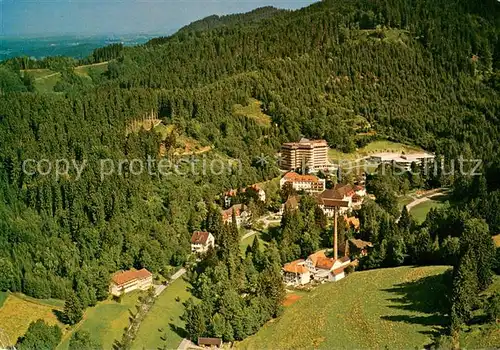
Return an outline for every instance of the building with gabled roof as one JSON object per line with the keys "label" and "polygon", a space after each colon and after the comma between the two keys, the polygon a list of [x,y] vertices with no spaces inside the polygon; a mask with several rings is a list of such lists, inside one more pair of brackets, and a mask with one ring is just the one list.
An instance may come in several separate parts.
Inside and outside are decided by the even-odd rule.
{"label": "building with gabled roof", "polygon": [[303,191],[307,192],[312,193],[322,192],[325,188],[325,180],[318,177],[314,175],[304,175],[293,172],[287,172],[280,180],[280,188],[284,187],[286,183],[290,183],[295,191]]}
{"label": "building with gabled roof", "polygon": [[288,285],[304,285],[310,283],[311,274],[308,268],[304,265],[305,261],[303,259],[299,259],[286,264],[285,264],[282,270],[283,274],[284,283]]}
{"label": "building with gabled roof", "polygon": [[234,212],[236,219],[236,224],[239,228],[239,226],[247,224],[249,222],[251,213],[250,212],[243,204],[236,204],[229,208],[230,209],[222,210],[221,212],[223,220],[223,222],[228,224],[233,222],[232,221],[233,213]]}
{"label": "building with gabled roof", "polygon": [[192,233],[191,242],[191,251],[194,253],[204,253],[215,246],[215,240],[214,236],[210,233],[205,231],[196,231]]}
{"label": "building with gabled roof", "polygon": [[152,285],[152,274],[146,269],[144,268],[140,270],[132,270],[117,272],[112,276],[110,285],[109,290],[112,295],[117,296],[136,290],[145,290],[149,289]]}

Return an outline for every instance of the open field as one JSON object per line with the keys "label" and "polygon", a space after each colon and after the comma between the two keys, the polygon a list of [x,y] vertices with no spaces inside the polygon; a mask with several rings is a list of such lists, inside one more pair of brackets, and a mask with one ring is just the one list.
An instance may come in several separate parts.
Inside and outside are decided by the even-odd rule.
{"label": "open field", "polygon": [[109,62],[99,62],[101,63],[97,63],[88,65],[84,65],[76,67],[74,69],[75,74],[80,75],[78,76],[90,77],[89,74],[90,70],[93,70],[100,74],[101,74],[107,71],[108,63]]}
{"label": "open field", "polygon": [[[49,69],[30,69],[26,70],[21,71],[22,74],[27,73],[31,74],[35,79],[34,83],[36,91],[44,93],[54,92],[54,87],[61,78],[61,73],[53,71]],[[102,74],[107,70],[108,62],[102,62],[94,64],[78,66],[74,68],[74,72],[78,75],[84,77],[90,78],[89,73],[91,69],[97,72]]]}
{"label": "open field", "polygon": [[[189,285],[183,278],[179,278],[167,287],[164,292],[160,295],[142,323],[136,338],[131,349],[156,349],[165,347],[169,349],[176,349],[184,336],[184,323],[180,318],[184,311],[183,303],[191,296],[189,289]],[[177,297],[180,301],[175,301]]]}
{"label": "open field", "polygon": [[260,238],[260,234],[258,233],[257,232],[257,236],[255,234],[248,237],[240,241],[240,249],[242,253],[243,254],[244,254],[248,246],[252,245],[255,238],[255,237],[258,237],[260,245],[260,250],[264,250],[264,249],[268,243]]}
{"label": "open field", "polygon": [[[49,324],[57,324],[62,326],[55,315],[54,310],[62,310],[59,306],[55,306],[56,302],[51,299],[49,305],[43,300],[34,299],[19,294],[3,293],[3,297],[6,297],[0,308],[0,323],[1,327],[12,344],[16,343],[18,338],[24,334],[28,328],[30,323],[39,319],[42,319]],[[60,305],[61,301],[57,302]]]}
{"label": "open field", "polygon": [[233,113],[236,115],[241,115],[255,120],[259,125],[269,126],[271,123],[271,117],[263,113],[261,107],[262,103],[255,99],[250,99],[248,105],[244,106],[237,104],[233,106]]}
{"label": "open field", "polygon": [[382,140],[380,141],[374,141],[352,153],[344,153],[334,149],[329,149],[328,154],[329,158],[332,162],[337,163],[340,161],[353,161],[357,159],[369,156],[370,154],[384,152],[403,153],[401,152],[410,153],[420,152],[424,151],[420,148],[413,146],[406,145],[389,141]]}
{"label": "open field", "polygon": [[444,206],[444,202],[438,199],[433,198],[419,204],[414,207],[410,210],[410,214],[416,221],[419,224],[425,221],[427,215],[432,208],[438,208]]}
{"label": "open field", "polygon": [[410,214],[419,224],[425,221],[427,215],[432,208],[439,208],[444,206],[450,198],[449,195],[440,193],[442,194],[433,194],[435,195],[430,194],[428,198],[424,197],[418,200],[423,202],[418,203],[414,202],[407,207],[410,212]]}
{"label": "open field", "polygon": [[95,340],[102,344],[103,349],[111,349],[115,340],[120,340],[125,329],[129,324],[130,312],[136,313],[135,306],[137,303],[139,292],[132,292],[125,295],[120,303],[112,300],[107,300],[99,303],[95,306],[87,309],[81,322],[73,328],[72,332],[64,334],[62,342],[59,344],[58,349],[68,349],[70,339],[73,332],[80,329],[88,331]]}
{"label": "open field", "polygon": [[237,348],[250,349],[263,349],[267,348],[286,349],[318,348],[322,349],[343,348],[372,348],[409,349],[422,348],[432,341],[431,337],[442,329],[447,320],[444,314],[444,272],[450,268],[443,266],[430,267],[404,267],[357,272],[336,283],[327,283],[304,295],[293,304],[285,308],[284,314],[279,318],[266,324],[257,334],[237,344]]}

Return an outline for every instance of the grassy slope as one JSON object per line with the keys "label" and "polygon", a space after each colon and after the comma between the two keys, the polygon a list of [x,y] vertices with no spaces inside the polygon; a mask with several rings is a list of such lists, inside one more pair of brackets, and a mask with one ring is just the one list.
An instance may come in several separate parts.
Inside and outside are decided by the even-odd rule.
{"label": "grassy slope", "polygon": [[[240,241],[240,245],[239,243],[241,253],[244,255],[248,246],[253,244],[254,238],[255,240],[256,235],[252,235]],[[260,250],[264,250],[266,246],[268,243],[260,238],[260,234],[259,233],[258,237],[260,244]]]}
{"label": "grassy slope", "polygon": [[428,212],[433,208],[438,208],[444,205],[444,202],[437,200],[431,199],[429,200],[421,203],[412,208],[410,212],[411,215],[419,224],[425,221]]}
{"label": "grassy slope", "polygon": [[270,126],[271,122],[271,117],[263,113],[261,108],[262,102],[255,99],[251,99],[248,104],[249,105],[244,106],[237,104],[233,106],[233,113],[236,115],[241,115],[253,119],[258,123],[265,126]]}
{"label": "grassy slope", "polygon": [[84,319],[69,332],[64,335],[63,340],[59,345],[57,349],[68,349],[69,343],[72,333],[79,329],[88,331],[95,340],[99,341],[102,345],[103,349],[111,349],[115,340],[120,340],[125,329],[129,324],[129,320],[130,312],[136,313],[135,307],[140,292],[133,292],[124,296],[123,301],[119,303],[111,300],[107,300],[99,303],[95,306],[87,309],[84,315]]}
{"label": "grassy slope", "polygon": [[74,70],[75,74],[86,77],[90,77],[89,74],[90,69],[91,69],[101,74],[107,71],[108,63],[109,62],[102,62],[98,63],[95,63],[95,64],[79,66],[74,68]]}
{"label": "grassy slope", "polygon": [[402,349],[419,348],[431,342],[431,335],[438,330],[446,323],[446,318],[437,312],[444,297],[443,274],[449,267],[405,267],[357,272],[336,283],[328,283],[320,286],[286,309],[283,316],[265,325],[257,334],[238,344],[237,347],[247,349],[277,348],[281,349],[300,348],[381,348]]}
{"label": "grassy slope", "polygon": [[[35,88],[37,92],[46,93],[53,92],[54,87],[60,79],[60,72],[55,72],[49,69],[31,69],[29,70],[23,70],[22,73],[27,72],[32,75],[35,79]],[[95,63],[97,64],[79,66],[74,68],[74,72],[78,75],[84,77],[90,78],[89,74],[90,68],[100,73],[103,73],[107,70],[108,62]]]}
{"label": "grassy slope", "polygon": [[5,298],[0,308],[0,326],[10,340],[11,344],[15,344],[18,338],[24,334],[28,328],[30,323],[42,318],[49,324],[57,324],[62,326],[55,315],[54,310],[61,310],[60,306],[62,302],[49,299],[48,301],[35,299],[19,294],[2,293],[0,299]]}
{"label": "grassy slope", "polygon": [[[141,325],[138,333],[132,347],[134,349],[157,349],[164,346],[170,349],[178,346],[182,340],[184,323],[180,318],[184,311],[183,302],[187,300],[191,295],[188,289],[189,284],[181,278],[173,282],[159,297]],[[179,301],[174,300],[179,297]]]}

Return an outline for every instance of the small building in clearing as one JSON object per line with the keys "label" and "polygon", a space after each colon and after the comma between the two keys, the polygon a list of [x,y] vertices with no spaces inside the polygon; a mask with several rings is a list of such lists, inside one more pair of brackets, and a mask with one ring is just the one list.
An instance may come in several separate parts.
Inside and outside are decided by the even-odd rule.
{"label": "small building in clearing", "polygon": [[208,252],[209,248],[213,248],[215,244],[215,239],[213,235],[211,233],[203,231],[195,231],[192,236],[191,239],[191,251],[194,253],[203,253]]}
{"label": "small building in clearing", "polygon": [[199,337],[198,340],[198,346],[202,347],[219,348],[222,346],[222,339],[220,338],[215,338]]}
{"label": "small building in clearing", "polygon": [[131,270],[123,271],[113,274],[109,289],[110,293],[115,296],[119,296],[126,293],[136,290],[146,290],[150,288],[153,284],[152,273],[147,270],[144,268],[140,270]]}

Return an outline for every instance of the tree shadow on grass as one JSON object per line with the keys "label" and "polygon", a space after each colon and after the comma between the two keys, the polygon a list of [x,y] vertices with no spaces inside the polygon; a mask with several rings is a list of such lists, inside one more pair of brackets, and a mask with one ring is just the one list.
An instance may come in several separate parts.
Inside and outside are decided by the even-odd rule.
{"label": "tree shadow on grass", "polygon": [[381,319],[392,321],[423,325],[432,327],[432,331],[423,331],[422,334],[427,334],[431,336],[436,336],[443,333],[449,321],[447,316],[450,309],[449,298],[451,282],[451,269],[442,274],[424,277],[415,281],[407,282],[398,284],[391,288],[382,290],[392,294],[396,297],[386,299],[393,304],[388,307],[418,313],[418,315],[412,315],[407,313],[400,315],[393,315],[381,316]]}
{"label": "tree shadow on grass", "polygon": [[173,331],[182,338],[187,338],[188,336],[188,334],[184,328],[174,325],[176,324],[170,323],[169,322],[169,326],[172,331]]}
{"label": "tree shadow on grass", "polygon": [[52,311],[54,315],[55,315],[59,322],[64,323],[66,323],[66,317],[63,311],[57,309],[53,309]]}
{"label": "tree shadow on grass", "polygon": [[280,227],[278,226],[269,226],[267,230],[259,231],[261,235],[260,236],[261,239],[267,242],[269,242],[273,240],[271,239],[275,239],[279,236],[280,232]]}

